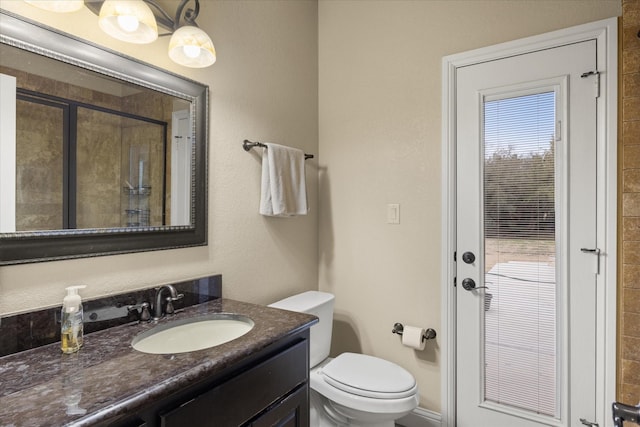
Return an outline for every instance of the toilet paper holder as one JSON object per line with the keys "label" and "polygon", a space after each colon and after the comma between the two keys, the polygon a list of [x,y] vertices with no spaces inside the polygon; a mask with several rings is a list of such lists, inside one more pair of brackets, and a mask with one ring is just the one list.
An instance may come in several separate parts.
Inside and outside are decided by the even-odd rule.
{"label": "toilet paper holder", "polygon": [[[433,329],[428,327],[422,337],[422,341],[428,340],[436,338],[437,332]],[[400,323],[395,323],[393,327],[392,333],[397,334],[401,336],[403,335],[404,326]]]}

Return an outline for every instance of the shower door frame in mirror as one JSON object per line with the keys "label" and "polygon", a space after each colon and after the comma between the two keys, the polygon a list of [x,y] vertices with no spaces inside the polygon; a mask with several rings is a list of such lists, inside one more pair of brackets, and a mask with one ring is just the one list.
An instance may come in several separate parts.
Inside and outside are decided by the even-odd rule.
{"label": "shower door frame in mirror", "polygon": [[[456,95],[457,91],[456,70],[459,68],[590,40],[596,40],[598,56],[597,70],[584,70],[600,72],[600,91],[597,103],[597,117],[592,118],[597,121],[597,167],[600,172],[597,182],[599,197],[597,201],[597,214],[598,244],[602,254],[596,288],[597,310],[594,332],[596,339],[596,420],[587,420],[597,422],[601,427],[611,425],[610,403],[615,397],[616,357],[616,254],[617,162],[617,20],[613,18],[563,30],[450,56],[443,59],[443,136],[442,140],[443,188],[443,225],[442,282],[442,367],[442,412],[443,426],[455,426],[466,427],[456,423],[457,339],[457,296],[463,277],[456,277],[459,263],[463,263],[462,256],[463,248],[457,248],[456,208],[456,125]],[[578,420],[567,420],[565,426],[575,426]],[[594,78],[594,92],[598,80]],[[468,363],[479,363],[476,359]]]}
{"label": "shower door frame in mirror", "polygon": [[0,43],[41,55],[75,67],[92,71],[110,78],[168,95],[190,103],[192,150],[190,212],[190,224],[173,226],[127,227],[33,231],[9,233],[0,233],[0,265],[6,265],[74,258],[207,245],[207,214],[208,100],[209,90],[207,86],[56,30],[39,24],[4,10],[0,10]]}

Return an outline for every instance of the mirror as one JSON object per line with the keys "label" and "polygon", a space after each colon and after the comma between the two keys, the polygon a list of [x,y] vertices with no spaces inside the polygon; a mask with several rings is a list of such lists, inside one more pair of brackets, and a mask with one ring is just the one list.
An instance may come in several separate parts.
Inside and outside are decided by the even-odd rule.
{"label": "mirror", "polygon": [[206,180],[208,87],[3,11],[0,12],[0,265],[202,245],[206,244],[207,189]]}

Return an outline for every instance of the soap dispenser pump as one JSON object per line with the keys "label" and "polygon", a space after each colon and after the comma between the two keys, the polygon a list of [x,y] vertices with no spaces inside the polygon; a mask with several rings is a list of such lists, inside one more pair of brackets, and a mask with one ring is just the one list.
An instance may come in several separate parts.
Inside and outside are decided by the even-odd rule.
{"label": "soap dispenser pump", "polygon": [[67,293],[63,300],[61,316],[61,349],[63,353],[73,353],[78,351],[81,347],[83,343],[83,313],[82,302],[77,290],[85,288],[84,284],[83,285],[66,287]]}

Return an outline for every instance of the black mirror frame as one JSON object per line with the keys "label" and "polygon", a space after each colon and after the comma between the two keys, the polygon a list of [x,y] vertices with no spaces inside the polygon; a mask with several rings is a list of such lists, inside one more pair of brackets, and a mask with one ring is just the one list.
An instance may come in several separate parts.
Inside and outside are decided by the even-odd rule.
{"label": "black mirror frame", "polygon": [[59,31],[39,24],[0,8],[0,42],[118,79],[187,100],[191,103],[194,144],[192,167],[192,187],[191,226],[175,226],[43,231],[7,233],[0,233],[0,266],[66,259],[80,258],[207,245],[208,166],[208,86],[188,79]]}

